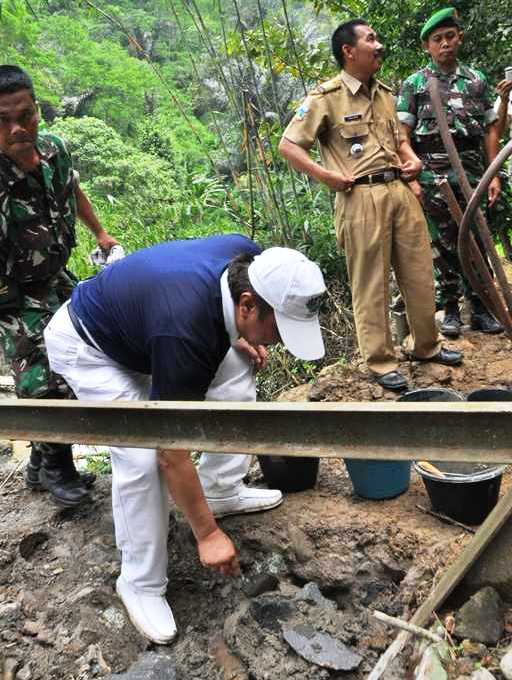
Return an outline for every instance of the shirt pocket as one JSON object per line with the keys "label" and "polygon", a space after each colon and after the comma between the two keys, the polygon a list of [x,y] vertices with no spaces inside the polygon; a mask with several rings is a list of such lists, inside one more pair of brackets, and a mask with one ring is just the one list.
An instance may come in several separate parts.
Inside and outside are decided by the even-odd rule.
{"label": "shirt pocket", "polygon": [[344,155],[350,155],[352,147],[355,143],[360,143],[363,145],[367,142],[369,134],[369,124],[358,121],[354,123],[343,123],[338,126],[337,131],[340,138]]}

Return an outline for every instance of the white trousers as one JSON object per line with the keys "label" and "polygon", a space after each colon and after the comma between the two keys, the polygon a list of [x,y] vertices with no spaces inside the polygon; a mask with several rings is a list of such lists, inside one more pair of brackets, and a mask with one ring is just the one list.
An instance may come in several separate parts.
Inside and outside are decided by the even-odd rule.
{"label": "white trousers", "polygon": [[[167,543],[169,511],[168,490],[157,463],[156,449],[111,447],[113,516],[117,546],[122,554],[121,574],[133,589],[158,594],[164,593],[167,585]],[[101,351],[86,344],[74,330],[65,304],[54,316],[45,330],[45,341],[50,365],[53,371],[63,376],[79,400],[121,400],[132,401],[149,399],[152,378],[121,366]],[[250,456],[227,454],[202,453],[198,472],[206,497],[225,497],[235,494],[249,468]],[[241,353],[231,348],[219,368],[206,396],[208,400],[254,401],[257,397],[252,365]]]}

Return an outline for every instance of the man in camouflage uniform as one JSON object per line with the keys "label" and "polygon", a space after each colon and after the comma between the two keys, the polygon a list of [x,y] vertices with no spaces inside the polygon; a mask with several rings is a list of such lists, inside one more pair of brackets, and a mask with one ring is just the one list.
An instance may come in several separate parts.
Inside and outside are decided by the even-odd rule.
{"label": "man in camouflage uniform", "polygon": [[[50,371],[43,339],[43,331],[52,316],[70,296],[77,279],[65,268],[75,241],[75,222],[77,214],[93,233],[102,249],[109,250],[116,242],[100,225],[88,200],[80,189],[70,156],[62,140],[52,134],[38,134],[39,116],[31,80],[25,72],[15,66],[1,65],[0,70],[0,343],[14,375],[16,393],[19,398],[73,398],[73,394],[63,379]],[[32,442],[31,456],[26,472],[26,483],[31,488],[46,488],[56,502],[63,506],[76,506],[88,496],[88,488],[94,480],[92,475],[79,475],[74,467],[70,445]]]}
{"label": "man in camouflage uniform", "polygon": [[[445,315],[440,332],[449,337],[458,337],[461,329],[459,298],[463,292],[471,307],[471,328],[486,333],[499,333],[504,329],[488,311],[463,275],[457,252],[458,226],[451,216],[445,200],[438,187],[439,179],[447,178],[459,203],[464,206],[465,200],[443,145],[427,87],[431,79],[438,78],[440,94],[452,135],[470,184],[475,187],[487,166],[497,156],[499,142],[491,91],[485,77],[481,72],[458,61],[457,57],[462,37],[456,10],[450,7],[435,13],[425,24],[421,32],[424,49],[430,54],[431,60],[427,66],[413,74],[402,83],[397,103],[398,117],[424,167],[417,180],[409,185],[423,205],[429,222],[436,274]],[[488,206],[493,206],[501,195],[500,177],[495,177],[488,188]]]}

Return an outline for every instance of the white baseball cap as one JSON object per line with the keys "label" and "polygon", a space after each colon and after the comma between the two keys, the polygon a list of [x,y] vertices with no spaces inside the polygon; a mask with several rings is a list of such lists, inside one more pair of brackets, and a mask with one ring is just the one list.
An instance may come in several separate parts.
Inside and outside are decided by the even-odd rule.
{"label": "white baseball cap", "polygon": [[325,353],[318,317],[318,313],[322,297],[326,290],[323,276],[319,267],[300,252],[289,248],[271,247],[255,257],[248,269],[249,280],[255,291],[273,308],[278,329],[284,344],[293,355],[303,360],[314,360],[322,358]]}

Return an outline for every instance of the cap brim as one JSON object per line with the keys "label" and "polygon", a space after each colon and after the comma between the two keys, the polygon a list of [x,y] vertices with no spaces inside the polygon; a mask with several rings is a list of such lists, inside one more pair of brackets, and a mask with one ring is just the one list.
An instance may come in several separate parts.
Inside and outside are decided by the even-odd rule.
{"label": "cap brim", "polygon": [[325,354],[325,350],[318,318],[318,316],[308,320],[297,320],[287,316],[276,310],[275,311],[275,317],[278,329],[283,343],[286,347],[295,357],[305,360],[317,360],[322,358]]}

